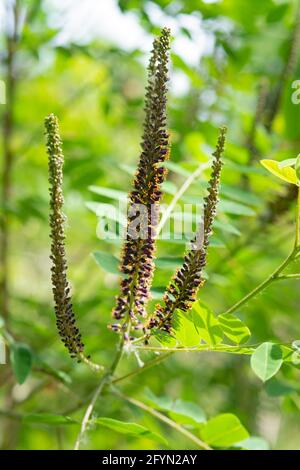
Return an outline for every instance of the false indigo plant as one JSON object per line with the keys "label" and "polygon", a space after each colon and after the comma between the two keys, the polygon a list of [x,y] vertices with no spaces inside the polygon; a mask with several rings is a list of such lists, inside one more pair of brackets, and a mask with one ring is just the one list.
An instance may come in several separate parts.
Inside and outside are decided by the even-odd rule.
{"label": "false indigo plant", "polygon": [[[120,269],[122,276],[119,295],[112,313],[114,321],[109,327],[120,334],[119,346],[111,364],[105,371],[84,414],[75,449],[79,449],[96,403],[106,386],[118,397],[151,413],[151,408],[135,399],[125,396],[117,390],[115,383],[139,373],[146,368],[157,364],[174,352],[207,350],[263,356],[263,363],[271,346],[275,346],[277,356],[282,353],[278,345],[263,343],[258,348],[251,346],[240,347],[243,338],[249,339],[250,332],[240,319],[231,315],[274,281],[282,279],[300,279],[300,274],[284,274],[284,269],[300,256],[300,155],[292,168],[290,159],[282,166],[271,160],[261,161],[266,168],[281,179],[297,186],[299,196],[296,223],[296,235],[293,250],[279,267],[254,289],[219,316],[221,322],[207,308],[207,316],[200,318],[202,332],[197,333],[197,345],[191,348],[179,341],[174,348],[168,348],[164,342],[161,347],[149,345],[150,339],[158,337],[157,332],[176,339],[176,323],[173,316],[178,310],[188,317],[190,309],[198,310],[192,305],[196,300],[198,290],[204,283],[203,270],[206,265],[208,247],[217,207],[225,141],[226,128],[221,128],[212,161],[212,170],[204,202],[203,219],[180,268],[176,272],[167,287],[161,303],[149,314],[146,309],[154,270],[154,261],[160,205],[162,193],[161,186],[166,176],[165,162],[168,157],[170,148],[166,114],[170,31],[165,27],[158,38],[154,41],[148,71],[148,84],[146,90],[144,130],[142,138],[140,159],[129,197],[127,228]],[[67,265],[65,247],[62,183],[63,156],[57,118],[51,114],[45,121],[49,162],[52,281],[57,327],[62,340],[72,357],[84,362],[97,371],[104,368],[92,363],[84,354],[84,347],[76,322],[71,301],[69,283],[67,279]],[[115,379],[114,375],[125,350],[134,353],[139,361],[139,368],[121,377]],[[152,414],[189,438],[198,448],[209,449],[209,445],[180,425],[155,410]],[[138,355],[143,351],[154,351],[159,355],[143,367]],[[260,370],[261,358],[250,363],[254,372],[265,381],[265,372]],[[212,337],[214,333],[210,329],[211,320],[218,333],[218,344]],[[228,336],[234,345],[224,343],[222,335]],[[196,325],[191,315],[188,323],[194,323],[196,332]],[[292,354],[293,348],[285,348]]]}

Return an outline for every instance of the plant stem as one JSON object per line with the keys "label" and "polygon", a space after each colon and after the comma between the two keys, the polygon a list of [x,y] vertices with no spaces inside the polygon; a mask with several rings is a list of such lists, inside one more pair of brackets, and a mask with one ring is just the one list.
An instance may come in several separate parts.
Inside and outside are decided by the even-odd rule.
{"label": "plant stem", "polygon": [[180,348],[180,347],[167,348],[167,347],[160,348],[152,346],[137,346],[137,349],[141,350],[157,352],[166,352],[173,353],[180,352],[184,353],[191,352],[222,352],[240,354],[242,349],[244,354],[252,354],[253,350],[259,345],[257,344],[255,345],[238,346],[220,345],[213,346],[207,345],[200,345],[194,348],[184,347]]}
{"label": "plant stem", "polygon": [[128,378],[131,378],[135,376],[156,365],[163,361],[172,355],[172,352],[169,352],[164,354],[146,363],[145,364],[144,366],[134,370],[125,375],[116,378],[112,380],[112,384],[115,384]]}
{"label": "plant stem", "polygon": [[183,184],[176,193],[168,206],[166,210],[163,214],[157,228],[157,236],[158,236],[171,214],[176,205],[179,200],[196,178],[198,178],[202,172],[206,169],[210,167],[211,162],[206,162],[208,163],[201,164],[197,167],[195,171],[187,178]]}
{"label": "plant stem", "polygon": [[94,372],[100,372],[104,370],[104,366],[97,364],[93,362],[89,359],[82,353],[81,352],[78,356],[78,359],[88,366]]}
{"label": "plant stem", "polygon": [[296,279],[300,279],[300,273],[296,273],[294,274],[290,274],[278,276],[279,277],[274,280]]}
{"label": "plant stem", "polygon": [[287,258],[283,262],[275,271],[256,287],[240,300],[227,310],[223,313],[226,314],[232,313],[241,307],[246,303],[252,298],[259,293],[276,280],[280,279],[280,273],[295,259],[298,249],[294,248]]}
{"label": "plant stem", "polygon": [[185,436],[187,438],[195,444],[201,449],[208,450],[212,450],[208,445],[182,426],[161,413],[140,401],[133,398],[127,396],[115,389],[113,389],[113,393],[122,399],[147,412]]}
{"label": "plant stem", "polygon": [[105,386],[111,381],[111,377],[114,373],[121,359],[123,354],[124,344],[124,339],[122,336],[121,338],[118,349],[115,357],[110,367],[107,371],[103,376],[100,382],[93,395],[84,415],[81,425],[80,431],[77,437],[75,445],[73,450],[79,450],[81,442],[85,433],[95,406],[98,399],[102,393]]}

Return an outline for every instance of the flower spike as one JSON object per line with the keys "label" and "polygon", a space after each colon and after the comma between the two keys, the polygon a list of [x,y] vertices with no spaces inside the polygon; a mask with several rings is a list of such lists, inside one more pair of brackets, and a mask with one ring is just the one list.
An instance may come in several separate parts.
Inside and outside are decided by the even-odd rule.
{"label": "flower spike", "polygon": [[219,192],[220,178],[222,166],[222,157],[224,150],[225,143],[226,127],[221,127],[215,152],[213,154],[212,172],[208,186],[208,194],[204,200],[204,213],[203,222],[198,229],[195,239],[191,240],[192,247],[185,256],[182,267],[178,269],[167,288],[163,298],[164,305],[157,304],[156,311],[148,323],[148,329],[157,328],[169,332],[171,331],[173,314],[177,308],[185,311],[189,310],[196,298],[198,289],[204,284],[203,271],[206,264],[207,250],[209,245],[209,241],[216,213],[216,209],[219,198]]}
{"label": "flower spike", "polygon": [[[146,317],[145,306],[150,296],[150,289],[154,268],[154,262],[156,230],[159,217],[159,203],[162,195],[160,187],[166,177],[166,169],[161,165],[169,156],[169,137],[166,127],[166,111],[169,55],[170,41],[170,29],[163,28],[159,37],[154,40],[148,71],[148,84],[146,89],[144,130],[141,145],[142,152],[133,184],[133,189],[129,195],[129,205],[127,231],[120,270],[125,275],[120,284],[121,293],[117,298],[116,305],[113,311],[113,315],[116,320],[122,320],[123,325],[115,324],[110,326],[114,331],[126,330],[129,322],[136,330],[143,326],[141,319]],[[135,224],[137,212],[140,212],[139,234],[135,232]]]}
{"label": "flower spike", "polygon": [[67,277],[67,263],[65,249],[65,234],[64,230],[65,218],[63,211],[63,194],[62,190],[63,176],[62,167],[63,169],[64,157],[62,151],[62,145],[59,133],[58,119],[51,113],[45,120],[45,130],[47,141],[47,149],[49,165],[50,201],[50,221],[51,254],[50,258],[52,261],[51,274],[55,307],[56,321],[59,333],[64,344],[72,357],[80,358],[83,352],[84,346],[81,340],[81,335],[77,327],[70,296],[70,286]]}

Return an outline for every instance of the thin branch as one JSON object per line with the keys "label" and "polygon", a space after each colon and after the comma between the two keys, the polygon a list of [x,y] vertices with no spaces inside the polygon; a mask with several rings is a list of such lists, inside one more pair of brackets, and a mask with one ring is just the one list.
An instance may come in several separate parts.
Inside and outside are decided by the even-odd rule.
{"label": "thin branch", "polygon": [[124,338],[122,335],[120,342],[117,352],[112,364],[108,370],[103,376],[91,399],[90,403],[89,403],[84,415],[81,425],[80,431],[78,435],[75,443],[74,450],[79,450],[81,443],[88,426],[91,417],[95,406],[98,399],[101,395],[105,386],[110,382],[113,375],[121,359],[123,354],[124,344]]}
{"label": "thin branch", "polygon": [[185,180],[183,184],[176,193],[168,206],[166,210],[163,214],[157,228],[157,236],[159,235],[162,229],[172,213],[177,203],[193,182],[207,169],[211,167],[211,161],[199,165],[193,173]]}
{"label": "thin branch", "polygon": [[241,354],[241,352],[244,354],[252,354],[254,349],[260,344],[240,346],[232,346],[223,344],[212,346],[206,344],[204,345],[200,345],[194,348],[190,347],[166,347],[144,346],[135,346],[140,351],[146,351],[175,353],[179,352],[183,353],[200,352],[224,352],[236,354]]}
{"label": "thin branch", "polygon": [[300,279],[300,273],[296,273],[294,274],[290,274],[278,276],[277,280],[283,280],[296,279]]}
{"label": "thin branch", "polygon": [[212,448],[210,447],[196,436],[179,424],[158,411],[154,409],[140,401],[133,398],[127,396],[115,389],[113,389],[113,393],[117,396],[124,400],[141,409],[147,412],[158,419],[174,429],[183,435],[195,444],[201,449],[206,450],[212,450]]}
{"label": "thin branch", "polygon": [[275,271],[256,287],[240,300],[227,310],[223,313],[226,314],[233,313],[262,291],[267,287],[274,281],[278,280],[280,274],[291,262],[295,260],[297,251],[295,248],[290,254],[284,261]]}
{"label": "thin branch", "polygon": [[131,378],[158,364],[166,359],[172,355],[172,351],[159,356],[156,358],[146,363],[145,364],[144,366],[134,370],[135,371],[130,372],[127,374],[120,377],[118,377],[112,380],[112,384],[115,384],[126,379]]}
{"label": "thin branch", "polygon": [[246,303],[252,298],[262,291],[272,283],[283,278],[288,279],[295,278],[295,275],[290,275],[280,276],[287,266],[299,256],[299,252],[300,244],[299,246],[300,234],[299,235],[300,227],[300,188],[299,186],[298,192],[296,218],[295,237],[295,241],[293,249],[284,261],[279,265],[277,269],[261,283],[239,301],[229,308],[225,313],[226,314],[232,313],[241,307]]}

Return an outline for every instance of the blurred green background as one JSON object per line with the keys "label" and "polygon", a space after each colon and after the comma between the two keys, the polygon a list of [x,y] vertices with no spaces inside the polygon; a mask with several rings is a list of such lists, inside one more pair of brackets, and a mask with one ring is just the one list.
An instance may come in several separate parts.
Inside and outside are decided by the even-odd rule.
{"label": "blurred green background", "polygon": [[[300,77],[300,19],[296,0],[157,1],[141,0],[70,0],[63,2],[56,0],[1,1],[0,13],[1,27],[0,79],[6,81],[7,103],[0,105],[1,125],[1,202],[2,258],[1,315],[14,338],[30,347],[35,357],[31,373],[23,385],[18,385],[9,364],[0,366],[0,443],[3,449],[39,449],[72,448],[79,426],[48,426],[22,423],[21,414],[42,412],[64,414],[72,411],[95,388],[98,379],[82,364],[78,365],[69,358],[57,335],[51,295],[49,251],[47,160],[44,144],[43,119],[52,111],[59,116],[66,160],[64,170],[65,210],[68,216],[67,248],[75,308],[87,350],[95,362],[108,364],[118,338],[107,326],[118,289],[119,276],[98,266],[91,253],[98,250],[120,256],[120,245],[97,238],[97,216],[86,206],[90,201],[115,203],[110,197],[97,195],[89,190],[90,185],[129,191],[131,179],[130,169],[138,160],[143,117],[143,99],[146,76],[145,70],[153,37],[165,25],[172,29],[172,61],[168,113],[172,144],[171,161],[180,166],[171,168],[163,202],[168,203],[184,182],[188,173],[207,160],[215,144],[219,125],[228,125],[228,134],[219,221],[233,225],[229,232],[222,223],[215,231],[215,241],[209,251],[207,282],[199,297],[217,313],[221,313],[267,276],[288,253],[293,242],[295,199],[292,188],[269,175],[258,163],[260,158],[282,159],[296,157],[300,147],[300,106],[292,103],[292,83]],[[249,359],[214,353],[173,356],[163,364],[123,383],[121,388],[128,394],[142,399],[146,386],[156,394],[190,401],[200,405],[209,417],[224,412],[235,413],[252,434],[264,437],[273,449],[300,449],[300,402],[299,371],[285,365],[276,379],[264,385],[250,370]],[[270,340],[287,342],[300,337],[299,307],[300,303],[299,280],[274,284],[237,313],[252,331],[252,343]],[[96,408],[98,415],[143,424],[167,436],[170,449],[190,448],[191,444],[175,431],[165,427],[150,416],[106,393]],[[83,447],[91,449],[154,449],[158,445],[150,440],[105,431],[100,426],[88,434]],[[165,286],[184,252],[184,244],[159,241],[157,256],[164,259],[158,266],[154,281],[155,288]],[[202,201],[206,173],[190,187],[183,202]],[[119,375],[137,367],[131,355],[123,359]],[[79,420],[84,410],[80,408],[71,415]]]}

